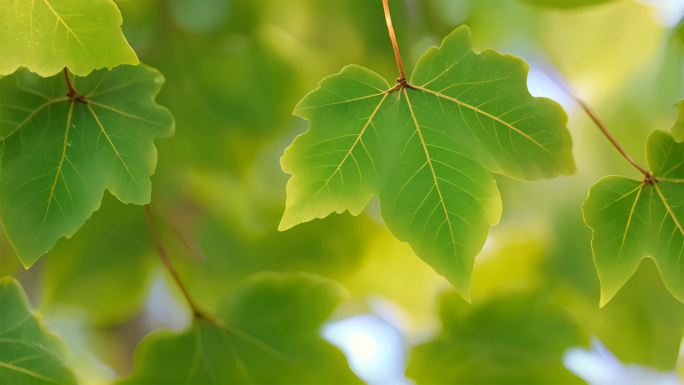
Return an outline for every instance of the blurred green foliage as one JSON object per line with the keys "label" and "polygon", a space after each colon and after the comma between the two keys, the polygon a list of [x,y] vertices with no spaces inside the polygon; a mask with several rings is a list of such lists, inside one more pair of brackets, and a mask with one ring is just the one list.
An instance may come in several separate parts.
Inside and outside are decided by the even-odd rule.
{"label": "blurred green foliage", "polygon": [[178,334],[163,330],[153,332],[140,343],[135,356],[136,371],[119,384],[177,384],[180,379],[187,384],[225,383],[346,384],[361,383],[349,368],[343,355],[339,350],[326,342],[317,334],[317,329],[339,302],[348,295],[345,289],[335,282],[312,275],[301,273],[280,274],[276,273],[263,273],[251,277],[234,289],[217,312],[219,320],[196,318],[188,330]]}
{"label": "blurred green foliage", "polygon": [[[177,130],[173,137],[155,141],[160,161],[152,178],[152,213],[167,254],[198,305],[283,351],[293,345],[294,353],[322,348],[340,371],[345,357],[318,337],[315,331],[342,297],[324,299],[282,319],[306,321],[306,327],[272,326],[284,336],[265,335],[262,314],[282,314],[290,288],[257,298],[245,292],[244,279],[265,270],[289,274],[302,271],[337,281],[348,288],[353,301],[378,293],[402,306],[411,336],[437,335],[435,339],[413,348],[407,373],[420,383],[435,380],[430,373],[444,367],[442,381],[473,381],[577,382],[561,365],[560,356],[565,348],[585,344],[589,336],[597,336],[621,361],[674,370],[684,327],[684,307],[666,288],[654,264],[647,259],[608,304],[599,309],[600,287],[591,251],[591,230],[584,224],[580,208],[592,183],[607,175],[639,176],[572,102],[565,103],[578,174],[534,183],[496,176],[504,208],[500,224],[492,228],[483,252],[474,260],[472,306],[461,300],[443,279],[391,235],[381,220],[379,203],[374,200],[357,219],[345,214],[316,220],[282,233],[276,230],[284,208],[286,177],[277,161],[289,143],[308,128],[305,120],[291,116],[296,104],[326,76],[351,63],[373,69],[385,79],[396,79],[397,71],[380,1],[318,1],[314,0],[206,1],[116,0],[123,17],[123,33],[142,62],[158,69],[167,79],[156,100],[174,114]],[[645,140],[652,129],[670,130],[677,117],[670,107],[684,96],[682,28],[659,24],[654,8],[632,0],[615,1],[567,10],[507,0],[396,0],[389,3],[405,67],[410,71],[424,52],[461,24],[471,27],[475,52],[488,48],[518,55],[530,63],[537,80],[548,66],[558,67],[578,94],[596,109],[630,156],[645,165]],[[0,235],[0,275],[16,275],[34,304],[48,316],[61,308],[84,315],[88,350],[122,378],[133,373],[133,351],[145,334],[160,324],[149,325],[146,315],[151,284],[160,268],[142,207],[126,205],[106,193],[101,207],[71,239],[62,239],[28,271],[23,268],[4,234]],[[190,337],[197,323],[182,333],[158,331],[146,338],[136,360],[160,346]],[[278,365],[273,357],[243,339],[248,359]],[[166,280],[175,303],[186,306],[171,280]],[[224,302],[226,298],[255,298],[250,304]],[[228,351],[218,350],[228,363]],[[75,343],[64,335],[75,353]]]}
{"label": "blurred green foliage", "polygon": [[67,346],[63,339],[46,328],[39,313],[32,309],[24,291],[19,282],[10,277],[5,277],[0,280],[0,333],[3,337],[0,341],[0,378],[4,384],[43,383],[75,383],[76,379],[70,369],[64,365],[65,358],[68,354]]}

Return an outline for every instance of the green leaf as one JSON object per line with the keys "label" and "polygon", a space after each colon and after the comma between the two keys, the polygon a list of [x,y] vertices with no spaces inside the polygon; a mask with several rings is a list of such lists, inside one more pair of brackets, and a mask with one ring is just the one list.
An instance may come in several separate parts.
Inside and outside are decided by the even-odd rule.
{"label": "green leaf", "polygon": [[470,299],[470,275],[474,259],[484,244],[489,227],[497,223],[501,214],[501,201],[492,172],[527,180],[534,180],[572,174],[575,170],[569,133],[565,127],[567,118],[561,107],[549,99],[532,97],[526,88],[527,64],[519,58],[489,50],[477,54],[472,50],[469,29],[464,25],[444,39],[440,48],[431,48],[419,61],[410,81],[417,89],[405,88],[388,93],[389,84],[377,74],[357,66],[348,66],[340,73],[324,79],[319,88],[305,97],[296,108],[295,114],[310,121],[310,130],[295,139],[281,160],[282,170],[293,175],[288,184],[286,209],[279,228],[283,231],[297,224],[346,210],[355,215],[360,213],[372,195],[379,195],[384,220],[396,238],[410,243],[417,255],[450,281],[461,295]]}
{"label": "green leaf", "polygon": [[120,383],[126,384],[147,384],[272,383],[302,384],[307,383],[345,384],[361,383],[352,373],[340,351],[320,338],[317,330],[336,305],[348,295],[345,289],[333,281],[302,273],[263,273],[251,277],[246,283],[236,288],[219,311],[219,320],[213,322],[197,317],[189,330],[179,333],[159,329],[145,337],[136,350],[134,357],[136,371]]}
{"label": "green leaf", "polygon": [[153,101],[164,81],[163,75],[152,68],[142,65],[118,67],[112,71],[100,70],[85,78],[74,79],[74,86],[83,93],[88,103],[72,102],[65,96],[66,86],[61,74],[47,80],[24,70],[0,79],[0,136],[2,143],[0,150],[0,217],[8,237],[24,265],[28,267],[51,248],[60,237],[71,237],[99,206],[106,187],[124,203],[146,204],[150,201],[151,186],[149,178],[155,168],[157,156],[153,141],[155,137],[172,135],[174,128],[173,118],[168,111]]}
{"label": "green leaf", "polygon": [[64,366],[64,360],[68,353],[65,341],[59,336],[48,331],[42,322],[40,313],[32,309],[26,295],[18,281],[9,276],[0,279],[0,381],[4,384],[21,384],[76,383],[76,379],[70,369]]}
{"label": "green leaf", "polygon": [[94,70],[106,67],[110,69],[122,64],[139,64],[138,58],[121,33],[122,16],[113,0],[91,0],[87,1],[73,0],[5,0],[0,3],[0,50],[3,54],[0,58],[0,75],[9,75],[22,66],[44,77],[55,75],[67,66],[77,76],[86,76]]}
{"label": "green leaf", "polygon": [[605,305],[634,273],[644,257],[651,257],[656,263],[667,287],[677,299],[684,302],[684,278],[681,274],[684,250],[684,143],[676,140],[674,132],[655,130],[648,137],[646,148],[649,169],[659,182],[652,184],[619,176],[607,176],[593,185],[582,207],[586,224],[593,229],[592,247],[596,266],[601,284],[601,306]]}
{"label": "green leaf", "polygon": [[572,9],[591,6],[599,5],[615,1],[617,0],[521,0],[522,2],[539,7],[561,9]]}
{"label": "green leaf", "polygon": [[573,321],[569,313],[562,308],[544,301],[544,295],[507,295],[475,306],[467,304],[453,293],[446,293],[441,300],[440,317],[444,327],[437,339],[413,348],[406,375],[420,384],[553,384],[583,383],[562,366],[562,353],[569,347],[586,345],[588,339]]}

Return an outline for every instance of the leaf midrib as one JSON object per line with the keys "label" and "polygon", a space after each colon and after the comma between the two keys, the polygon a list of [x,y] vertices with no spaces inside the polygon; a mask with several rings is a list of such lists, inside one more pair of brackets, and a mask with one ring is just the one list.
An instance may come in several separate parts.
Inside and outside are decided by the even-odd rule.
{"label": "leaf midrib", "polygon": [[[458,254],[456,249],[456,245],[450,220],[449,213],[447,209],[438,183],[438,179],[435,173],[433,165],[424,139],[415,115],[412,108],[408,95],[406,88],[403,88],[404,94],[413,120],[424,150],[425,152],[426,158],[431,170],[435,187],[436,187],[439,197],[440,201],[445,213],[446,221],[448,225],[451,239],[451,243],[453,247],[454,251],[454,256],[458,258]],[[443,223],[438,229],[434,237],[437,237]]]}

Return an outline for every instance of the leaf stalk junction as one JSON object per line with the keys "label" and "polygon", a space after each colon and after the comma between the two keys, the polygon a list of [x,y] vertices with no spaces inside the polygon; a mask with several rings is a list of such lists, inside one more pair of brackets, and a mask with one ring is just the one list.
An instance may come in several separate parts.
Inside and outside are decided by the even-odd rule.
{"label": "leaf stalk junction", "polygon": [[391,39],[394,51],[400,74],[400,75],[397,79],[398,84],[385,93],[390,93],[394,91],[398,90],[402,88],[406,88],[415,89],[413,85],[409,84],[406,78],[404,69],[400,54],[398,45],[394,31],[393,27],[390,13],[389,9],[388,0],[382,0],[383,4],[384,12],[390,38]]}
{"label": "leaf stalk junction", "polygon": [[658,181],[652,173],[638,164],[629,156],[609,130],[596,111],[583,100],[573,93],[562,76],[563,75],[553,76],[553,74],[549,74],[551,79],[562,89],[576,101],[599,129],[610,142],[631,165],[644,175],[643,184],[655,185]]}
{"label": "leaf stalk junction", "polygon": [[68,91],[66,95],[69,99],[70,102],[79,102],[84,104],[88,104],[88,100],[77,92],[73,86],[70,80],[67,67],[64,67],[63,72],[66,83]]}

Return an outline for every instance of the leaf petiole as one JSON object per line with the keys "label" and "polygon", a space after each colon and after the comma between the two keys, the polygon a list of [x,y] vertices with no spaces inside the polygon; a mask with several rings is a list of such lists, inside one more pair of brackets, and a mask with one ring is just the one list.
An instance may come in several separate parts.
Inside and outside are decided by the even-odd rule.
{"label": "leaf petiole", "polygon": [[611,143],[622,155],[625,159],[644,175],[644,180],[642,181],[646,184],[654,184],[658,182],[651,172],[645,169],[639,165],[629,156],[609,130],[596,111],[583,100],[572,92],[562,76],[562,75],[555,76],[552,74],[547,72],[550,78],[564,91],[576,101],[589,116],[590,118],[604,135]]}
{"label": "leaf petiole", "polygon": [[396,79],[398,84],[394,87],[387,91],[387,93],[390,93],[401,88],[406,87],[414,89],[414,87],[408,83],[405,74],[400,54],[398,45],[394,31],[393,27],[390,13],[389,9],[388,0],[382,0],[385,16],[386,21],[390,38],[392,42],[394,51],[400,74],[400,77]]}
{"label": "leaf petiole", "polygon": [[74,87],[73,87],[69,77],[67,67],[64,67],[63,72],[64,76],[68,89],[68,91],[66,95],[69,99],[72,102],[77,101],[87,105],[88,101],[76,91]]}
{"label": "leaf petiole", "polygon": [[207,315],[200,311],[190,296],[188,291],[182,282],[178,274],[171,264],[164,250],[153,223],[151,212],[148,203],[145,207],[148,225],[159,256],[161,260],[181,290],[192,311],[195,318],[200,318],[212,323],[216,323],[216,320],[213,316]]}

